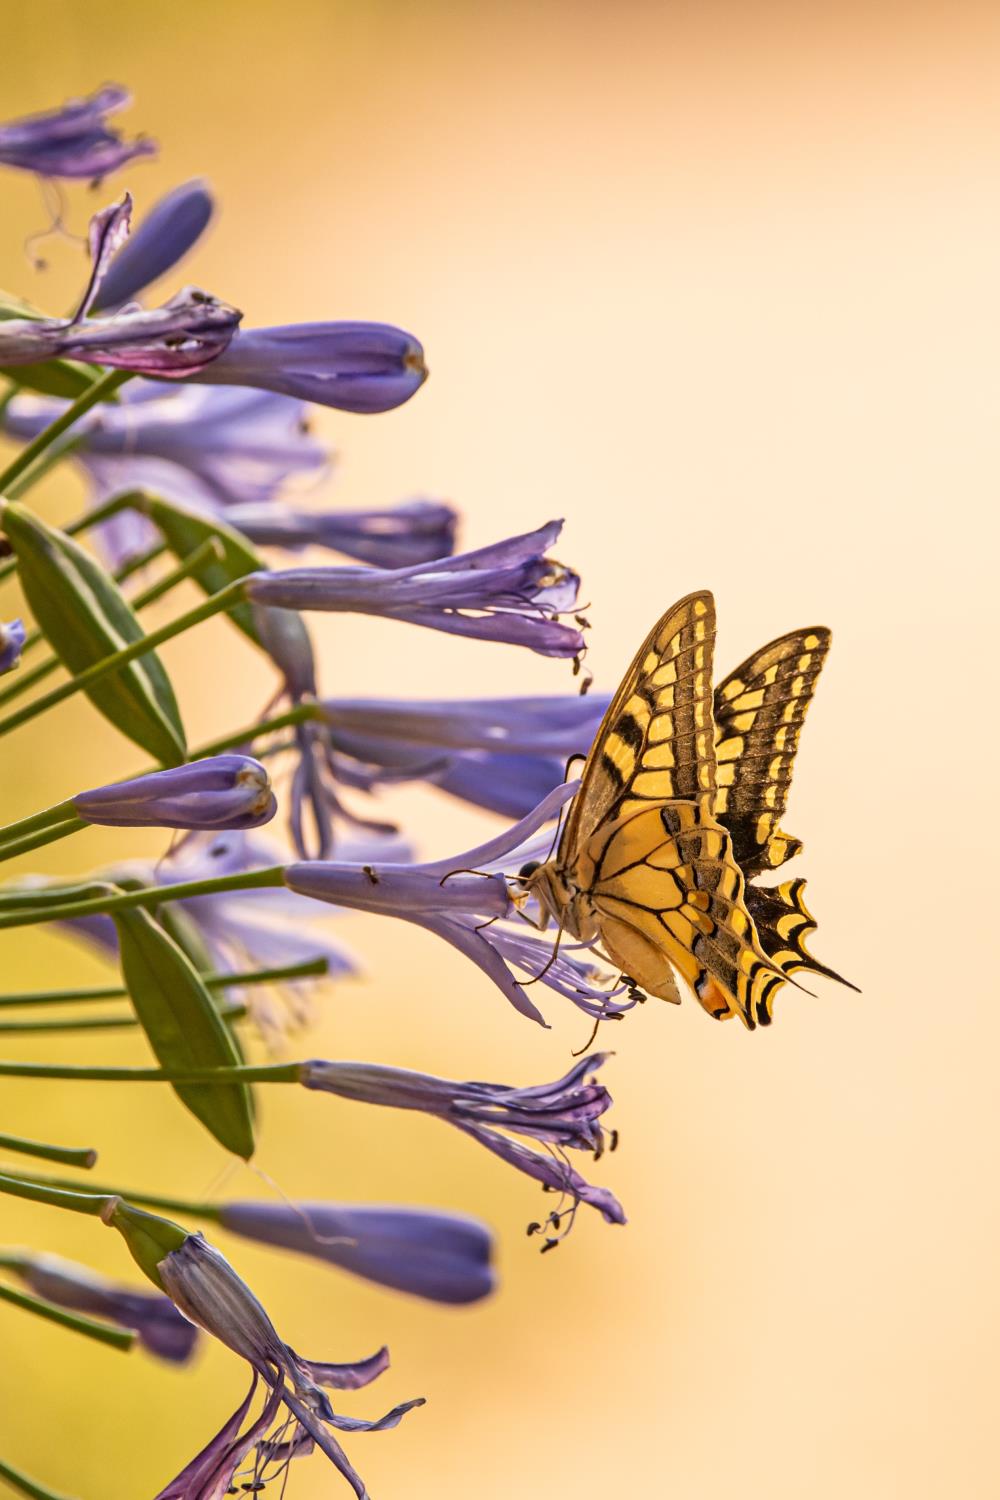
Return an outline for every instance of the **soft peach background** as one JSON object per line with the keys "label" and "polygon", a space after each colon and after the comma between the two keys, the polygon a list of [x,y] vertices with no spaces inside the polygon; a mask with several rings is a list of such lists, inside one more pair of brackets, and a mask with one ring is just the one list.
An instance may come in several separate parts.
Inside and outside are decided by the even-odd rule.
{"label": "soft peach background", "polygon": [[[542,1260],[522,1234],[540,1204],[532,1187],[434,1123],[276,1090],[265,1095],[260,1167],[288,1193],[443,1202],[488,1216],[501,1233],[502,1295],[484,1309],[444,1314],[236,1243],[227,1246],[291,1342],[318,1357],[347,1359],[390,1341],[393,1372],[344,1407],[369,1415],[418,1392],[430,1399],[397,1433],[353,1439],[349,1450],[380,1500],[638,1494],[778,1500],[996,1495],[998,1010],[992,909],[994,816],[979,787],[997,731],[991,639],[995,578],[1000,13],[991,4],[403,5],[302,1],[179,5],[41,0],[3,12],[5,117],[117,78],[138,94],[128,123],[161,137],[161,160],[120,175],[143,209],[174,182],[205,173],[224,204],[214,235],[185,274],[245,308],[249,324],[335,316],[390,318],[423,337],[434,375],[411,406],[386,418],[319,417],[343,457],[334,496],[358,505],[425,490],[455,497],[473,544],[565,514],[564,555],[582,568],[594,626],[590,665],[610,687],[659,610],[694,586],[717,592],[722,667],[795,624],[828,622],[836,642],[804,740],[788,827],[805,837],[811,903],[823,919],[815,949],[865,988],[783,997],[773,1031],[752,1036],[652,1002],[613,1034],[620,1153],[595,1170],[627,1203],[628,1229],[580,1221],[569,1245]],[[10,1308],[0,1310],[0,1453],[85,1500],[138,1500],[154,1493],[235,1406],[245,1382],[235,1359],[213,1348],[191,1375],[87,1346]],[[547,1034],[508,1011],[484,978],[428,936],[357,917],[340,925],[370,967],[366,983],[330,994],[299,1052],[376,1058],[461,1075],[536,1080],[560,1073],[586,1026],[553,995]],[[164,1091],[4,1083],[3,1128],[100,1146],[105,1177],[198,1192],[271,1192],[247,1170],[232,1171]],[[509,650],[347,618],[322,624],[324,685],[346,691],[564,691],[566,668]],[[125,770],[136,760],[85,705],[3,745],[5,817]],[[270,688],[267,670],[221,628],[171,651],[194,739],[254,714]],[[74,246],[54,244],[47,279],[26,271],[20,241],[44,217],[32,181],[4,173],[0,280],[60,309],[70,302],[83,266]],[[91,1223],[6,1202],[3,1233],[127,1273],[120,1244]],[[3,988],[95,979],[106,971],[64,943],[36,933],[3,942]],[[489,824],[426,792],[388,800],[437,855]],[[140,1060],[140,1041],[16,1039],[9,1056]],[[52,858],[63,871],[160,844],[93,833]],[[344,1494],[328,1467],[312,1460],[293,1476],[295,1497]],[[50,481],[38,501],[54,517],[79,508],[80,486],[67,476]],[[71,220],[82,228],[89,198],[74,190]]]}

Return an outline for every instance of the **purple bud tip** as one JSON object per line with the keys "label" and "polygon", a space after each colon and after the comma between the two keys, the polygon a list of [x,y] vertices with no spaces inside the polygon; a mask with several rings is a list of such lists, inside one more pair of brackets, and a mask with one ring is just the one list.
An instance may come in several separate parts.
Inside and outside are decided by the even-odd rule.
{"label": "purple bud tip", "polygon": [[78,794],[71,802],[78,815],[89,823],[113,826],[150,826],[192,830],[243,829],[261,826],[275,816],[277,805],[266,769],[254,759],[239,755],[223,755]]}

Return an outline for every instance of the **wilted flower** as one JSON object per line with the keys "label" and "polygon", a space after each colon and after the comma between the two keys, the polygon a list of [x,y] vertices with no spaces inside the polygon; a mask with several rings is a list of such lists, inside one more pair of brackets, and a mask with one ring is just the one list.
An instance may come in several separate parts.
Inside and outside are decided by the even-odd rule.
{"label": "wilted flower", "polygon": [[0,367],[26,366],[57,357],[68,357],[166,379],[179,378],[201,370],[227,347],[242,316],[236,309],[195,288],[185,288],[159,309],[145,310],[132,306],[107,317],[87,316],[99,296],[106,271],[127,236],[132,202],[127,193],[120,202],[94,216],[89,230],[93,272],[77,312],[69,319],[12,319],[0,322]]}
{"label": "wilted flower", "polygon": [[198,1339],[198,1331],[189,1320],[180,1314],[170,1299],[162,1294],[123,1287],[98,1276],[88,1268],[52,1255],[24,1250],[0,1252],[0,1267],[18,1275],[35,1294],[58,1306],[98,1317],[136,1331],[141,1344],[154,1355],[173,1363],[184,1363],[191,1357]]}
{"label": "wilted flower", "polygon": [[519,914],[502,869],[509,864],[515,870],[536,849],[530,841],[552,819],[577,786],[573,783],[556,788],[527,816],[489,842],[448,859],[418,865],[338,861],[311,861],[289,864],[284,871],[285,885],[302,896],[404,920],[432,931],[470,958],[496,985],[518,1012],[544,1026],[544,1017],[510,969],[512,965],[567,998],[594,1020],[614,1019],[636,1004],[634,994],[618,999],[627,990],[589,957],[577,957],[579,945],[556,948],[548,937],[532,930]]}
{"label": "wilted flower", "polygon": [[108,126],[107,117],[130,104],[131,95],[119,85],[107,85],[85,99],[69,101],[61,107],[0,125],[0,163],[34,172],[44,177],[99,180],[134,159],[156,153],[155,143],[143,137],[128,141]]}
{"label": "wilted flower", "polygon": [[359,763],[353,775],[363,784],[372,785],[381,780],[424,779],[469,802],[508,817],[523,817],[563,780],[569,759],[587,754],[608,701],[607,695],[555,695],[547,697],[435,700],[368,699],[324,699],[323,708],[331,745],[337,753]]}
{"label": "wilted flower", "polygon": [[465,636],[527,646],[543,655],[578,658],[584,646],[582,630],[562,623],[557,616],[575,608],[579,576],[545,554],[560,534],[562,522],[552,522],[536,531],[433,563],[392,570],[344,567],[305,568],[253,574],[246,581],[247,594],[254,602],[298,610],[343,611],[377,615]]}
{"label": "wilted flower", "polygon": [[272,820],[278,807],[266,769],[251,757],[230,754],[199,760],[189,764],[77,794],[71,801],[78,815],[89,823],[116,826],[153,826],[194,830],[255,828]]}
{"label": "wilted flower", "polygon": [[383,569],[397,569],[449,556],[453,549],[457,518],[454,508],[444,503],[416,498],[388,508],[367,510],[294,511],[276,504],[238,505],[228,510],[225,519],[256,545],[294,549],[309,546],[325,547]]}
{"label": "wilted flower", "polygon": [[285,1204],[238,1201],[225,1203],[213,1211],[220,1226],[237,1235],[310,1256],[349,1271],[367,1280],[439,1303],[464,1304],[480,1300],[494,1289],[495,1279],[491,1264],[493,1241],[489,1228],[471,1217],[422,1208],[308,1202]]}
{"label": "wilted flower", "polygon": [[[224,1257],[199,1234],[187,1235],[177,1249],[170,1249],[154,1267],[163,1288],[183,1314],[247,1361],[271,1391],[293,1417],[291,1439],[294,1452],[299,1427],[330,1460],[364,1500],[366,1488],[333,1435],[334,1431],[377,1431],[395,1427],[407,1412],[423,1403],[423,1397],[403,1403],[373,1422],[337,1415],[331,1405],[325,1389],[356,1389],[368,1384],[388,1367],[388,1353],[384,1348],[368,1359],[349,1364],[320,1363],[304,1359],[282,1341],[262,1305]],[[283,1441],[288,1430],[282,1426],[272,1444],[258,1445],[260,1482],[264,1484],[268,1466],[276,1455],[280,1468],[284,1467]],[[232,1455],[232,1418],[208,1447],[215,1462]],[[212,1495],[214,1491],[193,1489],[166,1488],[164,1496]],[[139,1217],[137,1210],[125,1210],[132,1217]],[[276,1405],[270,1408],[271,1418],[278,1413]]]}
{"label": "wilted flower", "polygon": [[205,369],[196,377],[207,383],[257,387],[356,413],[381,413],[402,405],[414,395],[428,376],[421,344],[411,335],[391,325],[361,322],[323,322],[244,330],[234,339],[223,361],[216,370]]}
{"label": "wilted flower", "polygon": [[200,179],[195,179],[177,187],[158,201],[114,257],[103,279],[99,294],[93,304],[94,310],[113,308],[132,300],[150,284],[179,262],[200,238],[212,216],[214,203],[206,184]]}
{"label": "wilted flower", "polygon": [[[605,1132],[600,1120],[613,1101],[605,1088],[588,1075],[600,1068],[610,1054],[596,1053],[580,1060],[564,1077],[551,1084],[524,1088],[477,1082],[458,1082],[413,1071],[363,1063],[316,1060],[301,1064],[300,1080],[306,1087],[360,1102],[423,1112],[453,1124],[502,1159],[570,1201],[568,1209],[559,1204],[546,1222],[557,1231],[569,1230],[580,1202],[596,1207],[608,1223],[625,1223],[624,1211],[610,1190],[591,1186],[569,1163],[565,1153],[572,1148],[599,1156],[605,1147]],[[540,1143],[546,1149],[539,1151],[510,1135]]]}
{"label": "wilted flower", "polygon": [[18,667],[26,638],[26,630],[20,618],[5,622],[0,622],[0,676]]}

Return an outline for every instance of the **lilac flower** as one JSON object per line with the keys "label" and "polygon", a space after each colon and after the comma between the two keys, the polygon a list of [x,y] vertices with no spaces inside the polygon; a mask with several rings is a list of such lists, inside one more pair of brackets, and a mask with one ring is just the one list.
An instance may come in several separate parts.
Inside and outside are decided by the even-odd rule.
{"label": "lilac flower", "polygon": [[92,318],[87,314],[97,300],[109,265],[127,236],[132,201],[126,193],[121,201],[93,216],[90,231],[92,273],[79,307],[71,319],[13,319],[0,322],[0,368],[29,365],[56,357],[67,357],[166,379],[176,379],[200,371],[228,346],[242,315],[237,310],[194,288],[186,288],[159,309],[147,311],[131,305],[111,316]]}
{"label": "lilac flower", "polygon": [[[200,1235],[192,1234],[155,1266],[163,1287],[182,1313],[248,1362],[278,1400],[271,1410],[272,1418],[280,1402],[292,1416],[292,1451],[297,1450],[299,1427],[347,1479],[360,1500],[366,1500],[365,1486],[332,1433],[337,1432],[379,1431],[394,1427],[408,1411],[424,1403],[422,1398],[405,1402],[373,1422],[335,1414],[324,1389],[357,1389],[371,1382],[389,1366],[385,1348],[370,1358],[351,1364],[316,1363],[302,1358],[281,1339],[263,1307],[225,1258]],[[229,1459],[235,1435],[231,1419],[195,1463],[210,1455],[209,1463]],[[275,1455],[275,1446],[258,1444],[260,1483],[265,1481],[267,1465]],[[189,1480],[187,1489],[168,1487],[163,1496],[220,1495],[226,1492],[192,1488]],[[282,1447],[287,1428],[282,1426],[275,1439],[279,1460],[284,1468]],[[248,1408],[241,1408],[237,1431]]]}
{"label": "lilac flower", "polygon": [[19,618],[6,622],[0,622],[0,676],[16,668],[19,664],[26,637],[25,627]]}
{"label": "lilac flower", "polygon": [[191,1357],[198,1339],[197,1329],[179,1313],[173,1303],[161,1294],[121,1287],[96,1275],[86,1267],[51,1255],[29,1251],[0,1253],[0,1265],[19,1276],[35,1294],[60,1307],[96,1316],[137,1332],[141,1344],[151,1353],[169,1362],[184,1363]]}
{"label": "lilac flower", "polygon": [[178,263],[201,237],[213,213],[215,201],[203,180],[194,179],[177,187],[158,201],[142,221],[138,229],[118,251],[104,276],[100,292],[93,305],[95,310],[114,308],[132,300],[146,287]]}
{"label": "lilac flower", "polygon": [[113,826],[138,826],[189,829],[244,829],[258,827],[274,818],[277,806],[266,769],[257,761],[247,756],[229,754],[213,757],[78,794],[70,800],[78,815],[89,823]]}
{"label": "lilac flower", "polygon": [[301,512],[270,504],[233,506],[226,514],[226,520],[256,545],[294,549],[309,546],[326,547],[382,569],[402,568],[448,556],[453,550],[457,516],[451,505],[417,498],[387,509]]}
{"label": "lilac flower", "polygon": [[130,142],[108,126],[106,117],[126,107],[132,101],[128,91],[117,85],[107,85],[85,99],[69,101],[59,108],[0,125],[0,163],[28,170],[48,178],[91,179],[96,182],[135,158],[155,154],[156,144],[142,136]]}
{"label": "lilac flower", "polygon": [[[324,447],[308,433],[305,403],[265,392],[176,384],[172,387],[136,379],[124,387],[117,402],[100,404],[74,425],[70,456],[81,464],[90,479],[96,504],[123,490],[141,488],[227,521],[237,506],[256,508],[276,499],[283,485],[298,476],[319,475],[329,461]],[[156,539],[155,527],[133,508],[119,512],[100,528],[100,539],[113,568],[146,551]],[[3,412],[3,428],[11,436],[28,442],[66,409],[63,402],[26,394],[16,397]]]}
{"label": "lilac flower", "polygon": [[382,413],[406,403],[428,376],[421,344],[411,335],[391,325],[361,322],[324,322],[245,330],[234,339],[223,361],[213,370],[206,369],[197,376],[203,382],[262,388],[355,413]]}
{"label": "lilac flower", "polygon": [[[556,1231],[567,1232],[581,1202],[597,1208],[607,1223],[625,1223],[625,1214],[611,1191],[591,1185],[570,1165],[565,1151],[572,1149],[602,1154],[605,1144],[605,1130],[599,1121],[612,1102],[607,1090],[588,1075],[600,1068],[610,1054],[596,1053],[580,1060],[564,1077],[551,1084],[522,1089],[480,1082],[458,1082],[412,1071],[371,1064],[317,1060],[301,1064],[300,1080],[306,1087],[364,1103],[423,1112],[453,1124],[503,1160],[569,1200],[568,1210],[560,1203],[546,1222]],[[540,1143],[546,1149],[539,1151],[510,1135]]]}
{"label": "lilac flower", "polygon": [[486,844],[448,859],[420,865],[377,863],[311,861],[287,865],[284,876],[287,887],[305,897],[408,921],[433,932],[471,959],[494,983],[519,1012],[544,1027],[544,1017],[510,969],[517,968],[564,996],[594,1020],[613,1019],[633,1007],[635,996],[618,999],[625,989],[588,957],[577,957],[578,947],[560,946],[557,952],[548,938],[531,930],[519,915],[502,870],[506,864],[516,870],[536,848],[529,840],[550,821],[578,784],[557,787],[529,815]]}
{"label": "lilac flower", "polygon": [[523,817],[563,780],[568,759],[586,755],[609,700],[607,695],[454,700],[328,699],[322,704],[333,750],[359,764],[341,774],[368,787],[382,780],[423,779],[464,800],[511,818]]}
{"label": "lilac flower", "polygon": [[562,522],[553,522],[533,532],[431,564],[392,570],[344,567],[308,568],[251,574],[246,582],[248,596],[257,603],[299,610],[344,611],[377,615],[460,635],[528,646],[540,654],[559,657],[579,657],[584,644],[581,630],[562,623],[557,616],[575,606],[579,577],[545,554],[560,534]]}
{"label": "lilac flower", "polygon": [[495,1279],[491,1264],[493,1239],[485,1225],[466,1216],[419,1208],[337,1204],[326,1202],[282,1204],[243,1201],[224,1204],[217,1211],[219,1225],[230,1232],[271,1245],[309,1255],[382,1285],[439,1303],[464,1304],[480,1300],[494,1290]]}

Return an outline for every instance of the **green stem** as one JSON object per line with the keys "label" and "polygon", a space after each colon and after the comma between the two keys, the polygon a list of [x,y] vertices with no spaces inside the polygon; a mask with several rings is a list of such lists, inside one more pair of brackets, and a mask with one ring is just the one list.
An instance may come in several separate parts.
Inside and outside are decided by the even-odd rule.
{"label": "green stem", "polygon": [[46,1184],[7,1174],[0,1174],[0,1192],[31,1201],[99,1217],[109,1201],[108,1196],[88,1192],[72,1191],[51,1187]]}
{"label": "green stem", "polygon": [[52,655],[28,670],[23,670],[16,673],[14,681],[0,692],[0,706],[22,695],[50,675],[60,664],[59,658]]}
{"label": "green stem", "polygon": [[69,1497],[51,1490],[0,1459],[0,1478],[14,1490],[32,1500],[69,1500]]}
{"label": "green stem", "polygon": [[131,378],[131,371],[111,370],[93,384],[72,403],[47,427],[32,440],[0,475],[0,493],[6,493],[8,487],[18,478],[66,431],[82,416],[94,406],[112,394]]}
{"label": "green stem", "polygon": [[19,499],[51,470],[71,454],[77,446],[78,439],[72,437],[64,443],[53,445],[45,455],[34,464],[30,471],[23,474],[20,479],[9,485],[7,491],[7,498],[15,500]]}
{"label": "green stem", "polygon": [[314,702],[306,702],[268,720],[248,725],[240,730],[213,741],[189,753],[189,760],[196,760],[216,755],[231,749],[239,747],[278,730],[311,721],[323,721],[322,705]]}
{"label": "green stem", "polygon": [[0,928],[32,925],[42,922],[96,914],[104,914],[135,907],[146,908],[159,906],[173,901],[240,890],[281,887],[284,883],[284,866],[275,866],[229,876],[179,883],[167,887],[156,886],[59,905],[37,908],[24,908],[0,914]]}
{"label": "green stem", "polygon": [[119,651],[104,658],[42,697],[0,720],[0,736],[5,735],[78,692],[91,687],[97,682],[114,673],[178,635],[240,602],[245,586],[245,579],[240,578],[185,614]]}
{"label": "green stem", "polygon": [[[325,956],[293,965],[235,973],[211,973],[201,976],[204,984],[211,988],[223,988],[259,985],[323,976],[328,973],[329,964]],[[128,998],[128,991],[122,987],[95,988],[38,992],[22,992],[0,995],[0,1009],[12,1007],[90,1002]]]}
{"label": "green stem", "polygon": [[[152,1068],[104,1067],[7,1062],[0,1061],[0,1076],[26,1078],[46,1078],[77,1081],[128,1082],[159,1082],[189,1084],[228,1083],[300,1083],[303,1064],[298,1062],[284,1064],[240,1065],[224,1068],[177,1070]],[[4,1185],[9,1179],[0,1175],[0,1191],[12,1191]],[[98,1209],[80,1209],[80,1211],[99,1213]],[[24,1193],[20,1195],[31,1197],[33,1193]]]}
{"label": "green stem", "polygon": [[[128,1192],[102,1184],[92,1189],[110,1197],[119,1197],[130,1203],[153,1209],[195,1217],[216,1222],[220,1222],[222,1215],[220,1206],[154,1194]],[[33,1179],[51,1187],[72,1189],[75,1185],[71,1180],[47,1176]],[[9,1264],[15,1268],[23,1262],[23,1258],[9,1252],[0,1252],[0,1265]]]}
{"label": "green stem", "polygon": [[0,1298],[55,1323],[118,1349],[127,1350],[133,1346],[137,1336],[133,1330],[118,1329],[85,1316],[72,1313],[0,1282]]}
{"label": "green stem", "polygon": [[0,863],[35,850],[77,832],[90,825],[84,820],[75,815],[60,823],[29,837],[0,846]]}
{"label": "green stem", "polygon": [[0,1148],[54,1162],[64,1165],[88,1169],[92,1168],[97,1159],[97,1152],[92,1148],[69,1148],[56,1146],[4,1134],[0,1134]]}
{"label": "green stem", "polygon": [[[8,1035],[45,1032],[60,1033],[96,1030],[130,1029],[139,1025],[137,1018],[133,1015],[73,1018],[68,1020],[56,1020],[0,1022],[0,1034]],[[243,1019],[247,1013],[246,1006],[233,1005],[219,1008],[220,1018],[227,1022]]]}
{"label": "green stem", "polygon": [[51,827],[74,815],[74,809],[70,800],[51,806],[17,821],[0,828],[0,847]]}

